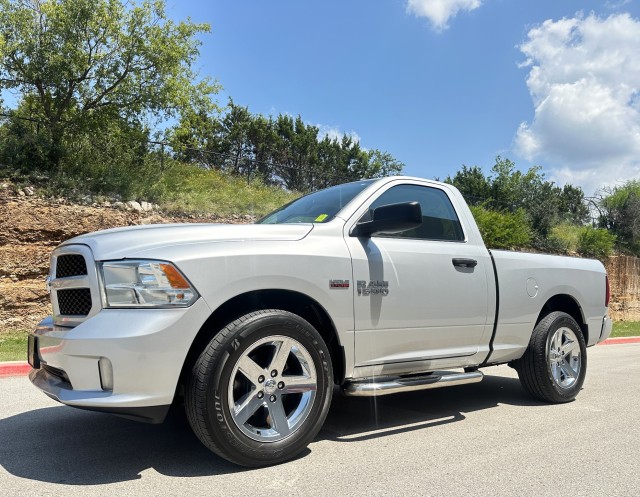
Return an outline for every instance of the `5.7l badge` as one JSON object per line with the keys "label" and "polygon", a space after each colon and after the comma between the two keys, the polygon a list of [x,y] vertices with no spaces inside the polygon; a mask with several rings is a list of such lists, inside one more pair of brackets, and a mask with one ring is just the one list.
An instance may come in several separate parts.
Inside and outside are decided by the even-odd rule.
{"label": "5.7l badge", "polygon": [[351,286],[349,280],[341,280],[335,279],[337,280],[331,280],[329,281],[329,285],[330,289],[347,289]]}

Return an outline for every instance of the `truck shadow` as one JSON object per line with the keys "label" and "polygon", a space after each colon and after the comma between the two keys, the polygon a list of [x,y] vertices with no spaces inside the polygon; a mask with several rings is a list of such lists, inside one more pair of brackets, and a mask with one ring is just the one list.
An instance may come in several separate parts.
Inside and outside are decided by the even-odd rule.
{"label": "truck shadow", "polygon": [[463,421],[466,413],[497,407],[501,404],[520,406],[535,406],[544,404],[534,400],[525,393],[518,379],[485,375],[483,381],[476,384],[405,393],[380,397],[347,397],[336,392],[333,397],[331,409],[318,438],[339,442],[356,442]]}
{"label": "truck shadow", "polygon": [[[248,471],[225,461],[208,451],[192,433],[183,414],[174,411],[163,425],[150,425],[132,422],[110,415],[57,406],[30,411],[0,420],[0,464],[7,472],[20,478],[69,485],[95,485],[140,479],[143,471],[152,469],[165,476],[186,477],[212,476]],[[422,392],[409,393],[377,398],[358,398],[335,395],[328,418],[317,439],[351,443],[411,431],[434,428],[440,425],[464,421],[465,413],[497,407],[501,404],[522,406],[543,404],[530,401],[516,379],[486,376],[482,383]],[[307,457],[313,451],[313,443],[300,457]]]}

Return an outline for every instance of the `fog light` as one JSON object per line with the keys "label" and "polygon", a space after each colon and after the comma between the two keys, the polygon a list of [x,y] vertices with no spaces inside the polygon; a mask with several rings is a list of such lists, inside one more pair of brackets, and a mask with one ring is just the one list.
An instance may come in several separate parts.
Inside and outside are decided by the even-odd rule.
{"label": "fog light", "polygon": [[98,363],[101,386],[102,389],[108,391],[113,391],[113,370],[112,365],[109,359],[103,357],[99,359]]}

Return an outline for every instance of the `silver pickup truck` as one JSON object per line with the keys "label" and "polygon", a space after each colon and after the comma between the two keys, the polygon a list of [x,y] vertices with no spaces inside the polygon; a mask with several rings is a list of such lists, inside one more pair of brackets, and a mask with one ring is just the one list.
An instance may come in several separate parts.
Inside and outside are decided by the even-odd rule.
{"label": "silver pickup truck", "polygon": [[487,250],[462,195],[451,185],[404,176],[347,183],[305,196],[281,208],[252,225],[158,225],[108,230],[81,236],[63,243],[52,253],[49,279],[53,315],[43,320],[29,338],[30,381],[44,393],[67,405],[161,423],[171,405],[183,401],[189,422],[202,443],[222,457],[244,466],[270,465],[291,459],[310,443],[323,425],[336,384],[348,395],[373,396],[481,381],[481,367],[507,363],[516,368],[525,391],[544,402],[571,402],[582,388],[587,366],[587,348],[610,336],[611,322],[607,315],[609,288],[604,266],[596,260]]}

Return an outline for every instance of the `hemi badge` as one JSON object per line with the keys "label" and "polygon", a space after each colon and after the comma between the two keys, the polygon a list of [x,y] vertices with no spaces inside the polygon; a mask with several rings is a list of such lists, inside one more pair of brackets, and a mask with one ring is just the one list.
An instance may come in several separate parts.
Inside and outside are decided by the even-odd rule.
{"label": "hemi badge", "polygon": [[349,280],[331,280],[330,279],[329,284],[330,289],[347,289],[351,286]]}

